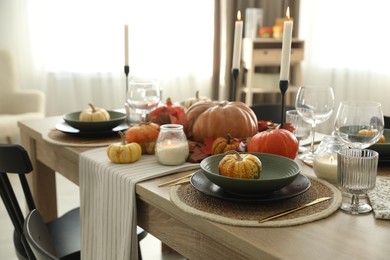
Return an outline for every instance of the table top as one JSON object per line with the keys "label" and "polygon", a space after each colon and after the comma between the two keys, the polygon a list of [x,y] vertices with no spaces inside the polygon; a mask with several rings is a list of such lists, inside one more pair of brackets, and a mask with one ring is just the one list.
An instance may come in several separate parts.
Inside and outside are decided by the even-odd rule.
{"label": "table top", "polygon": [[[328,217],[311,223],[288,227],[274,228],[260,228],[232,226],[218,223],[183,212],[170,201],[170,187],[157,187],[161,183],[189,173],[183,172],[142,182],[136,185],[137,201],[137,214],[138,224],[166,244],[185,256],[191,258],[198,258],[203,257],[207,259],[224,257],[228,259],[296,258],[303,259],[355,258],[370,259],[387,259],[390,254],[390,248],[387,243],[390,239],[390,221],[375,219],[373,214],[354,216],[345,213],[340,210]],[[61,117],[51,117],[44,119],[23,121],[19,123],[23,145],[27,146],[33,165],[39,163],[52,170],[57,171],[77,184],[78,180],[78,157],[80,153],[92,148],[69,147],[50,144],[43,140],[43,136],[53,129],[55,124],[62,121]],[[312,168],[301,164],[303,174],[314,176]],[[389,174],[389,169],[384,167],[380,167],[381,174]],[[42,205],[46,197],[40,196],[38,205]],[[39,174],[38,179],[43,179],[46,177]],[[33,185],[39,185],[37,180]]]}

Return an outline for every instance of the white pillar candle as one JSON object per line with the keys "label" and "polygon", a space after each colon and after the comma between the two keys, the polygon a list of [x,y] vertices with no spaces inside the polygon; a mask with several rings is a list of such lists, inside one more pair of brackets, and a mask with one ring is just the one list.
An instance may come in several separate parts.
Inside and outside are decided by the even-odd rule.
{"label": "white pillar candle", "polygon": [[243,21],[241,21],[241,13],[242,12],[238,11],[237,16],[237,20],[235,23],[234,43],[233,52],[232,69],[239,69],[240,67],[241,51],[242,39]]}
{"label": "white pillar candle", "polygon": [[289,8],[288,6],[286,13],[286,15],[289,20],[284,22],[283,39],[282,43],[281,64],[280,76],[280,80],[289,80],[290,59],[291,55],[292,34],[293,26],[293,21],[290,20],[290,13]]}
{"label": "white pillar candle", "polygon": [[129,65],[129,60],[128,39],[128,26],[129,25],[125,24],[124,29],[124,39],[125,55],[125,65]]}
{"label": "white pillar candle", "polygon": [[158,162],[164,165],[178,165],[183,164],[186,160],[189,154],[189,149],[187,141],[183,142],[175,140],[170,140],[168,139],[163,142],[159,143],[156,144],[155,152]]}
{"label": "white pillar candle", "polygon": [[319,157],[321,156],[319,156],[314,158],[313,164],[313,168],[316,176],[327,181],[331,183],[336,184],[337,180],[337,157],[336,157],[332,155],[328,156]]}

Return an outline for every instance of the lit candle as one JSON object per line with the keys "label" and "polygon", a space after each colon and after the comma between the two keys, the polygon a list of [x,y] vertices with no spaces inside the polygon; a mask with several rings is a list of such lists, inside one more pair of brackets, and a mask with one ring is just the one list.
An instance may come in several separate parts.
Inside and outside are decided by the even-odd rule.
{"label": "lit candle", "polygon": [[237,13],[237,21],[235,22],[235,26],[234,43],[233,54],[232,69],[239,69],[240,67],[241,49],[242,41],[242,37],[243,23],[241,20],[241,13],[239,10]]}
{"label": "lit candle", "polygon": [[327,181],[331,183],[336,184],[337,180],[337,158],[336,158],[332,155],[326,157],[325,156],[321,157],[319,156],[314,158],[313,164],[313,168],[316,175],[318,177]]}
{"label": "lit candle", "polygon": [[288,80],[289,78],[290,59],[291,53],[292,35],[293,25],[293,21],[290,20],[290,13],[289,8],[288,6],[286,13],[287,19],[289,20],[284,22],[283,39],[282,44],[281,65],[280,76],[280,80]]}
{"label": "lit candle", "polygon": [[125,65],[129,65],[129,61],[128,44],[128,26],[129,25],[125,24],[124,29],[124,38],[125,54]]}
{"label": "lit candle", "polygon": [[178,165],[183,164],[186,160],[189,154],[189,149],[187,141],[183,142],[179,140],[172,140],[168,139],[164,141],[156,144],[155,152],[158,162],[164,165]]}

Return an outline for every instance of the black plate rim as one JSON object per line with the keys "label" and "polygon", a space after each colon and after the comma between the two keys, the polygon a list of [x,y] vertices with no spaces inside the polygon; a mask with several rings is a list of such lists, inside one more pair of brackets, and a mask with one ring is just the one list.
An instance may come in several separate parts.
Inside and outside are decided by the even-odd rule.
{"label": "black plate rim", "polygon": [[107,135],[114,134],[120,131],[124,131],[128,129],[128,127],[127,123],[123,123],[109,130],[99,131],[82,131],[71,126],[64,121],[62,122],[55,124],[55,128],[59,131],[67,134],[71,134],[77,136],[81,136],[86,137],[90,136],[91,137],[102,136]]}
{"label": "black plate rim", "polygon": [[[225,191],[220,187],[209,180],[205,175],[201,169],[200,169],[191,176],[190,181],[191,184],[195,189],[204,194],[215,198],[225,200],[239,202],[266,202],[277,201],[291,198],[299,195],[307,191],[311,186],[311,182],[309,178],[299,173],[297,177],[293,182],[279,190],[265,194],[263,193],[257,197],[253,196],[248,196],[235,194]],[[306,185],[302,187],[295,192],[288,191],[295,185],[300,182],[306,182]],[[196,182],[196,177],[201,178],[209,185],[205,187],[203,187]],[[209,187],[213,187],[213,189],[208,188]]]}

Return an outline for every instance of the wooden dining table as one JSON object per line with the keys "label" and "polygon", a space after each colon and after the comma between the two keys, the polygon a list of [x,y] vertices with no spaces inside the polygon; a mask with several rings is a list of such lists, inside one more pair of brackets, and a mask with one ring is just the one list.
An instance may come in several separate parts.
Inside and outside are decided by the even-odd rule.
{"label": "wooden dining table", "polygon": [[[390,220],[376,219],[373,214],[359,215],[351,215],[338,210],[333,214],[325,218],[309,223],[285,227],[244,227],[218,223],[183,211],[172,203],[170,199],[170,186],[158,187],[160,183],[188,174],[188,171],[144,181],[136,184],[137,225],[138,225],[170,247],[189,259],[389,259],[390,253]],[[48,142],[44,137],[63,119],[57,116],[34,120],[28,120],[19,122],[22,143],[30,155],[34,169],[29,180],[37,206],[47,221],[57,217],[57,209],[55,172],[59,173],[74,183],[79,185],[79,158],[80,154],[94,147],[76,147],[59,145]],[[298,161],[302,169],[302,173],[309,176],[314,176],[312,168]],[[382,175],[390,175],[390,167],[380,166],[378,171]]]}

